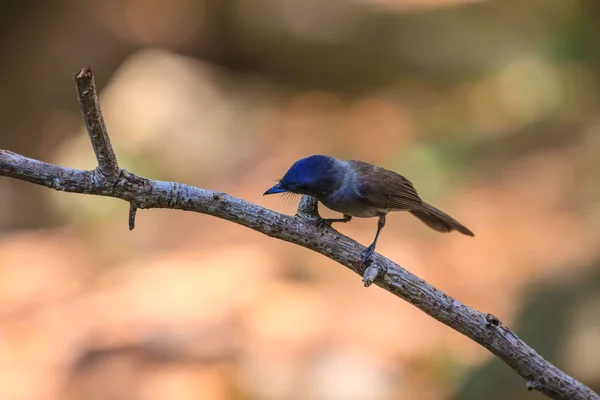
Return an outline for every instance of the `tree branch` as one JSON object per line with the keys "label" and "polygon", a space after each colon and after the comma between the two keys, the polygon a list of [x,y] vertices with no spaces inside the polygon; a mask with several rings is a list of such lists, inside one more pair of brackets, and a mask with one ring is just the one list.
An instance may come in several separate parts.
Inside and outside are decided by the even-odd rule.
{"label": "tree branch", "polygon": [[116,181],[120,171],[115,154],[112,148],[99,103],[92,71],[89,67],[83,69],[75,76],[80,110],[98,162],[97,170],[108,179],[112,181]]}
{"label": "tree branch", "polygon": [[75,75],[81,110],[98,162],[98,168],[93,171],[78,170],[59,166],[28,158],[0,148],[0,175],[18,179],[63,191],[119,198],[130,203],[129,226],[133,230],[136,209],[164,208],[191,211],[210,215],[242,225],[266,235],[305,247],[334,260],[362,276],[365,287],[373,283],[409,302],[429,315],[480,344],[506,363],[525,379],[529,390],[536,390],[553,399],[578,399],[585,400],[600,399],[597,394],[544,359],[495,317],[466,306],[379,254],[373,256],[374,261],[365,271],[361,267],[361,252],[365,249],[362,245],[330,228],[319,230],[315,222],[318,217],[317,200],[304,196],[301,202],[296,216],[283,215],[229,195],[179,183],[147,179],[120,169],[111,145],[99,106],[92,73],[87,67]]}

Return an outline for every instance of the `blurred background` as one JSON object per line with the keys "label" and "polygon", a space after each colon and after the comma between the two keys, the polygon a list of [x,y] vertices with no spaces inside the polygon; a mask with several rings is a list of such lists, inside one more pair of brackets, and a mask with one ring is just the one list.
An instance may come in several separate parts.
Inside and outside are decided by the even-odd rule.
{"label": "blurred background", "polygon": [[[600,3],[595,0],[510,0],[501,2],[453,0],[159,0],[26,1],[0,0],[0,146],[27,156],[75,168],[92,169],[96,163],[79,114],[73,75],[88,64],[95,72],[105,119],[121,166],[140,175],[220,190],[284,213],[295,214],[296,203],[261,195],[298,158],[318,153],[371,162],[400,172],[414,182],[423,198],[457,218],[476,233],[475,239],[456,234],[440,235],[405,213],[391,215],[377,250],[466,304],[497,316],[547,359],[599,392],[600,386]],[[170,210],[139,210],[135,231],[127,231],[127,204],[119,200],[63,193],[0,177],[0,398],[5,399],[215,399],[357,399],[541,399],[518,375],[479,346],[380,288],[363,289],[360,277],[320,255],[212,217]],[[362,243],[369,244],[377,227],[375,219],[357,219],[336,228]]]}

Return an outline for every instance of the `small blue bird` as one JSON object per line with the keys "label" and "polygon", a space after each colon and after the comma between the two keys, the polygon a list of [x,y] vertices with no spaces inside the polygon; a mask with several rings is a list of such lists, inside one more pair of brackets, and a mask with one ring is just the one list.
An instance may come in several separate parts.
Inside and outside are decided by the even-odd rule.
{"label": "small blue bird", "polygon": [[440,232],[457,231],[466,235],[475,236],[470,230],[448,215],[421,200],[417,192],[409,180],[395,172],[360,161],[352,160],[344,161],[325,155],[314,155],[296,161],[277,184],[266,191],[264,195],[287,192],[312,196],[332,210],[343,213],[343,218],[333,219],[322,219],[320,223],[329,225],[335,222],[348,222],[354,217],[378,217],[378,225],[374,241],[363,254],[363,266],[374,252],[379,235],[385,224],[387,214],[391,211],[408,211],[431,228]]}

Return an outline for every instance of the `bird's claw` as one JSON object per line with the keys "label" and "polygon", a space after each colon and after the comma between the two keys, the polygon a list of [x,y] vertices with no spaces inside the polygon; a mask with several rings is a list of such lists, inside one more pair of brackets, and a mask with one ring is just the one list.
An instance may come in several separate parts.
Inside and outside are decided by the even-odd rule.
{"label": "bird's claw", "polygon": [[373,254],[375,249],[373,246],[369,246],[366,250],[361,253],[362,259],[361,266],[367,266],[370,264],[369,260]]}

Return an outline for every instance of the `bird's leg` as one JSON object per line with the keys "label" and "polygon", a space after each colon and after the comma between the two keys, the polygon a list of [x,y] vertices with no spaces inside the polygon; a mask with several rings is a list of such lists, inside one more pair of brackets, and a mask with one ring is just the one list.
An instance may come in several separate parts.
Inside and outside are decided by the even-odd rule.
{"label": "bird's leg", "polygon": [[349,222],[352,218],[352,216],[345,214],[343,214],[343,218],[331,219],[326,219],[320,218],[317,223],[317,228],[320,230],[324,229],[331,226],[332,223],[342,222],[343,223]]}
{"label": "bird's leg", "polygon": [[378,220],[377,231],[373,242],[362,254],[363,257],[361,266],[362,265],[366,265],[365,264],[373,254],[375,250],[376,244],[381,231],[385,225],[386,218],[386,214],[384,213],[378,213],[379,218]]}

